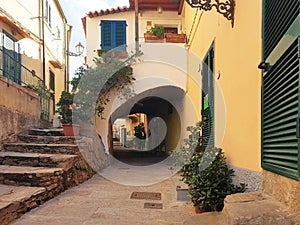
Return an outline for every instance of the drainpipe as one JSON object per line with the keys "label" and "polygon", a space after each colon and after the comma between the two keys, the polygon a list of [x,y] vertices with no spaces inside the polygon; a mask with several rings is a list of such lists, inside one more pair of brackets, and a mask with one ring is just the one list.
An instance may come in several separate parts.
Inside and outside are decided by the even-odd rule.
{"label": "drainpipe", "polygon": [[43,77],[43,81],[45,86],[46,75],[46,71],[45,56],[45,39],[44,22],[44,0],[41,0],[42,16],[42,22],[41,26],[42,32],[42,53],[43,57],[42,60],[43,66],[42,64],[43,73],[42,71]]}
{"label": "drainpipe", "polygon": [[138,19],[139,21],[138,15],[139,11],[138,0],[135,0],[135,50],[137,55],[139,51],[139,23]]}
{"label": "drainpipe", "polygon": [[66,26],[67,28],[67,24],[65,19],[64,21],[64,39],[63,48],[64,64],[64,90],[67,91],[68,91],[67,83],[68,75],[67,66],[69,63],[67,60],[67,56],[66,54],[67,50],[67,46],[66,41],[68,37],[67,31],[68,32]]}

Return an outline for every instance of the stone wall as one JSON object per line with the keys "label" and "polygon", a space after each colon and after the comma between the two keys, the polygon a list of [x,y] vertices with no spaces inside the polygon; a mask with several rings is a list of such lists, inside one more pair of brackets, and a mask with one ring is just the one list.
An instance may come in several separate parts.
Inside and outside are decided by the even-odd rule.
{"label": "stone wall", "polygon": [[32,127],[40,125],[40,104],[38,95],[31,92],[25,88],[10,81],[6,78],[0,76],[0,96],[1,94],[0,103],[0,150],[1,148],[1,142],[11,136],[22,132]]}
{"label": "stone wall", "polygon": [[233,183],[236,184],[245,183],[247,184],[247,188],[246,192],[254,192],[261,191],[262,189],[262,173],[259,172],[246,169],[232,166],[228,166],[233,169],[234,169],[235,173],[234,172],[235,176],[233,178]]}
{"label": "stone wall", "polygon": [[300,224],[300,214],[299,216],[300,208],[300,181],[297,181],[265,170],[263,172],[263,192],[274,197],[275,198],[279,201],[291,208],[296,214],[297,223],[295,224]]}

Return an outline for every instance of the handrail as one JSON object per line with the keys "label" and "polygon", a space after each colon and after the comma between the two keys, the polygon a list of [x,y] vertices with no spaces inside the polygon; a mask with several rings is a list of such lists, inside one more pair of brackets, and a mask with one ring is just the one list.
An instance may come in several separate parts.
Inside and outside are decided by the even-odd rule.
{"label": "handrail", "polygon": [[4,52],[2,48],[0,48],[0,58],[2,62],[0,64],[0,71],[2,71],[2,75],[19,84],[23,86],[26,86],[31,85],[38,86],[40,82],[44,82],[41,78],[36,75],[34,70],[30,70],[25,66],[19,62],[14,58],[8,54]]}

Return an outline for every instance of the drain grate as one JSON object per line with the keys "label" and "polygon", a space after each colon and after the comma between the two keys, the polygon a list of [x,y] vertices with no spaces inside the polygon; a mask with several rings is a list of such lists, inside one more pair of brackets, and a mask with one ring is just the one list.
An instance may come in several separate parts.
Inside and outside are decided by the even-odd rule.
{"label": "drain grate", "polygon": [[144,208],[155,209],[162,209],[163,208],[163,204],[161,203],[144,203]]}
{"label": "drain grate", "polygon": [[130,198],[133,199],[139,199],[154,200],[161,200],[161,193],[149,192],[134,192],[132,193]]}

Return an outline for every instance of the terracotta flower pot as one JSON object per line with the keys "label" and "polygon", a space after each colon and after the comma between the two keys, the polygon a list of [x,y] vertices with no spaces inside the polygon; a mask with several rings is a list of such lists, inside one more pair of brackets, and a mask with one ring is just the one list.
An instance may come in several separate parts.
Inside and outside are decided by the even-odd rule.
{"label": "terracotta flower pot", "polygon": [[178,34],[169,33],[165,34],[166,38],[166,42],[171,43],[185,43],[186,41],[186,35],[184,34]]}
{"label": "terracotta flower pot", "polygon": [[80,131],[80,125],[78,124],[62,124],[63,128],[64,136],[78,136]]}
{"label": "terracotta flower pot", "polygon": [[144,33],[144,38],[146,43],[160,43],[164,42],[164,36],[162,35],[158,37],[153,34],[149,33]]}
{"label": "terracotta flower pot", "polygon": [[201,208],[201,206],[194,206],[194,209],[195,213],[199,214],[197,213],[203,213],[204,212]]}

